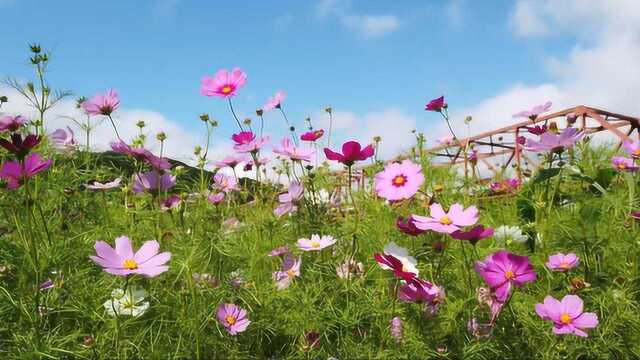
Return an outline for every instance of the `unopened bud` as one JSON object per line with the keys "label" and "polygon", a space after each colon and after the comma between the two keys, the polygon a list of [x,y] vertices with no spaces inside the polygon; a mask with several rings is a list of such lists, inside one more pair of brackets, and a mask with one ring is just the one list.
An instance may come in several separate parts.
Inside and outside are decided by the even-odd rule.
{"label": "unopened bud", "polygon": [[213,127],[218,127],[219,125],[218,121],[216,120],[211,120],[210,123],[212,126]]}
{"label": "unopened bud", "polygon": [[290,126],[289,130],[292,132],[296,131],[295,130],[295,127],[294,126]]}
{"label": "unopened bud", "polygon": [[325,112],[331,114],[332,112],[332,108],[330,107],[326,107],[325,110]]}
{"label": "unopened bud", "polygon": [[31,52],[33,52],[35,54],[39,54],[41,51],[41,46],[38,44],[31,44],[30,47]]}
{"label": "unopened bud", "polygon": [[264,109],[259,108],[257,109],[256,110],[256,115],[258,116],[262,116],[264,111],[262,110]]}
{"label": "unopened bud", "polygon": [[204,122],[206,122],[210,120],[210,118],[208,114],[204,113],[199,116],[199,118]]}
{"label": "unopened bud", "polygon": [[472,116],[466,116],[464,120],[465,124],[469,124],[471,123],[473,119]]}
{"label": "unopened bud", "polygon": [[4,103],[8,102],[8,100],[7,96],[0,96],[0,103]]}
{"label": "unopened bud", "polygon": [[78,109],[82,107],[83,103],[87,100],[86,97],[82,96],[76,99],[76,108],[78,108]]}
{"label": "unopened bud", "polygon": [[199,156],[202,150],[202,147],[200,145],[196,145],[194,149],[194,155],[198,156],[198,154]]}
{"label": "unopened bud", "polygon": [[162,141],[166,140],[167,137],[165,133],[163,132],[159,132],[156,136],[157,140]]}
{"label": "unopened bud", "polygon": [[145,127],[146,125],[144,121],[142,120],[141,120],[137,122],[136,125],[138,127],[141,129]]}
{"label": "unopened bud", "polygon": [[379,136],[375,136],[374,135],[373,140],[375,143],[379,143],[380,142],[382,138]]}
{"label": "unopened bud", "polygon": [[252,122],[250,118],[245,118],[243,121],[244,124],[247,125],[251,125],[251,121]]}

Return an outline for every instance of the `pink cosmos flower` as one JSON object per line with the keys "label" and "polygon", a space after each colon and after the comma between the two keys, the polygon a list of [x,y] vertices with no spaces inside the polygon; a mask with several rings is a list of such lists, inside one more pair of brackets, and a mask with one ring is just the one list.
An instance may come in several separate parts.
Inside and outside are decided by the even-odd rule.
{"label": "pink cosmos flower", "polygon": [[247,158],[247,162],[242,170],[246,171],[250,171],[252,170],[254,166],[263,166],[267,164],[268,164],[271,159],[268,157],[255,157],[251,157],[251,156]]}
{"label": "pink cosmos flower", "polygon": [[299,138],[303,141],[307,141],[314,142],[321,138],[324,134],[324,130],[323,129],[319,129],[319,130],[310,131],[303,133]]}
{"label": "pink cosmos flower", "polygon": [[172,209],[176,208],[180,206],[182,202],[180,196],[174,194],[163,200],[160,207],[162,211],[168,211]]}
{"label": "pink cosmos flower", "polygon": [[414,220],[416,227],[422,230],[430,230],[441,233],[446,233],[450,234],[461,229],[461,227],[470,226],[474,225],[478,220],[478,211],[475,206],[471,206],[466,209],[465,210],[461,204],[453,204],[449,210],[449,212],[445,212],[440,204],[436,203],[430,205],[430,217],[415,215],[411,215]]}
{"label": "pink cosmos flower", "polygon": [[541,135],[548,131],[547,126],[548,125],[543,125],[541,126],[537,125],[533,127],[526,127],[527,131],[532,134],[535,135]]}
{"label": "pink cosmos flower", "polygon": [[63,129],[58,129],[53,132],[50,136],[51,141],[54,148],[60,151],[67,152],[74,150],[77,144],[77,143],[74,137],[74,133],[70,127],[67,127],[67,130]]}
{"label": "pink cosmos flower", "polygon": [[273,273],[273,278],[276,282],[276,288],[279,290],[283,290],[289,287],[294,278],[300,276],[300,270],[302,258],[300,257],[296,257],[290,253],[285,256],[280,270]]}
{"label": "pink cosmos flower", "polygon": [[433,306],[439,305],[442,301],[444,297],[444,290],[428,281],[417,278],[414,278],[413,280],[401,286],[398,290],[398,297],[401,301],[410,302],[430,304]]}
{"label": "pink cosmos flower", "polygon": [[283,138],[280,143],[281,147],[273,150],[274,153],[287,157],[293,161],[303,161],[310,162],[315,155],[316,152],[315,149],[302,147],[296,147],[293,143],[289,138]]}
{"label": "pink cosmos flower", "polygon": [[96,256],[90,256],[91,260],[102,267],[105,272],[115,275],[122,276],[127,276],[131,274],[138,274],[149,278],[154,277],[168,270],[167,262],[171,259],[171,253],[165,252],[158,254],[159,248],[159,244],[156,240],[146,241],[137,252],[133,252],[131,240],[127,236],[122,236],[115,239],[115,249],[102,240],[95,243]]}
{"label": "pink cosmos flower", "polygon": [[441,110],[447,106],[445,102],[444,96],[441,96],[428,102],[425,106],[425,110],[428,111],[433,111],[438,112],[443,111]]}
{"label": "pink cosmos flower", "polygon": [[454,142],[454,138],[451,136],[445,136],[436,140],[437,143],[441,145],[448,146],[452,145]]}
{"label": "pink cosmos flower", "polygon": [[543,303],[536,304],[535,309],[537,314],[544,320],[549,320],[553,322],[554,326],[552,330],[554,334],[573,334],[582,337],[588,337],[587,333],[582,329],[596,328],[599,322],[596,313],[583,312],[583,302],[581,298],[575,295],[567,295],[560,301],[550,296],[546,296]]}
{"label": "pink cosmos flower", "polygon": [[35,147],[40,143],[41,137],[33,134],[29,134],[23,138],[21,134],[17,133],[12,133],[10,137],[11,141],[0,137],[0,145],[8,151],[16,155],[17,159],[22,159]]}
{"label": "pink cosmos flower", "polygon": [[221,191],[225,193],[229,193],[233,191],[240,191],[237,181],[234,177],[226,175],[218,171],[213,178],[214,182],[213,187],[217,190]]}
{"label": "pink cosmos flower", "polygon": [[39,153],[33,153],[26,156],[26,158],[22,161],[8,161],[2,164],[0,171],[0,178],[4,179],[7,183],[7,189],[13,190],[18,188],[26,182],[31,177],[32,177],[38,173],[47,169],[51,166],[52,161],[43,159]]}
{"label": "pink cosmos flower", "polygon": [[220,168],[229,167],[233,169],[234,168],[239,164],[248,160],[249,159],[245,156],[240,156],[230,155],[221,160],[214,163],[214,165]]}
{"label": "pink cosmos flower", "polygon": [[326,235],[322,237],[316,234],[313,234],[310,239],[301,238],[297,242],[298,248],[304,251],[319,251],[336,243],[337,240],[331,236]]}
{"label": "pink cosmos flower", "polygon": [[160,192],[170,190],[176,183],[176,177],[170,173],[165,173],[161,174],[157,171],[150,171],[143,173],[137,173],[133,175],[133,182],[132,191],[137,194],[145,192],[151,192],[155,191]]}
{"label": "pink cosmos flower", "polygon": [[234,304],[228,303],[224,303],[219,306],[216,313],[219,323],[226,329],[229,334],[234,336],[241,332],[245,331],[251,322],[247,317],[247,312],[242,308]]}
{"label": "pink cosmos flower", "polygon": [[534,119],[539,115],[550,110],[552,103],[551,101],[547,101],[546,103],[534,106],[534,107],[529,110],[524,110],[513,115],[514,118],[529,118]]}
{"label": "pink cosmos flower", "polygon": [[490,189],[495,193],[510,193],[517,189],[520,186],[521,182],[516,178],[511,178],[513,179],[509,179],[499,182],[494,182],[490,184]]}
{"label": "pink cosmos flower", "polygon": [[290,252],[288,246],[284,245],[276,248],[270,251],[267,255],[269,257],[278,257],[289,253]]}
{"label": "pink cosmos flower", "polygon": [[127,155],[144,162],[150,153],[149,151],[143,148],[133,147],[120,140],[110,143],[111,149],[115,152]]}
{"label": "pink cosmos flower", "polygon": [[211,203],[215,205],[216,205],[223,201],[225,197],[225,193],[223,192],[218,192],[220,193],[210,194],[207,198],[207,200]]}
{"label": "pink cosmos flower", "polygon": [[379,265],[384,268],[391,270],[396,277],[405,281],[409,282],[415,279],[416,273],[405,271],[407,270],[403,262],[394,256],[390,254],[382,253],[375,253],[374,258]]}
{"label": "pink cosmos flower", "polygon": [[82,103],[82,107],[87,114],[94,115],[103,115],[107,116],[111,115],[114,111],[118,109],[120,102],[119,97],[117,92],[113,90],[109,90],[103,95],[96,95],[86,101]]}
{"label": "pink cosmos flower", "polygon": [[208,96],[208,97],[215,96],[224,98],[233,97],[238,89],[245,85],[247,76],[240,68],[235,68],[230,72],[225,69],[218,70],[214,76],[215,77],[205,76],[201,79],[201,87],[200,91],[201,95]]}
{"label": "pink cosmos flower", "polygon": [[304,189],[302,185],[296,181],[292,181],[289,185],[287,192],[280,194],[278,198],[280,205],[274,210],[274,214],[278,217],[297,211],[297,202],[301,200],[303,196]]}
{"label": "pink cosmos flower", "polygon": [[409,160],[404,160],[400,163],[394,162],[387,164],[382,172],[375,175],[375,190],[379,196],[390,201],[396,201],[405,199],[409,199],[414,196],[424,181],[421,166],[415,164]]}
{"label": "pink cosmos flower", "polygon": [[415,225],[415,219],[410,215],[405,222],[404,217],[398,217],[396,221],[396,227],[402,232],[408,235],[413,236],[417,236],[425,232],[425,230],[418,229]]}
{"label": "pink cosmos flower", "polygon": [[553,255],[550,255],[546,264],[545,264],[550,270],[558,272],[565,272],[575,267],[579,264],[579,257],[574,253],[563,254],[561,253],[557,253]]}
{"label": "pink cosmos flower", "polygon": [[633,159],[619,156],[613,156],[611,159],[612,166],[619,172],[637,172],[640,168],[638,165],[636,165]]}
{"label": "pink cosmos flower", "polygon": [[97,181],[95,181],[89,184],[85,185],[87,189],[96,190],[107,190],[119,187],[121,182],[121,178],[119,177],[112,181],[104,183],[101,183]]}
{"label": "pink cosmos flower", "polygon": [[390,332],[392,336],[395,340],[397,344],[401,343],[403,336],[403,325],[402,321],[400,317],[396,316],[397,317],[392,318],[390,322]]}
{"label": "pink cosmos flower", "polygon": [[256,136],[253,132],[249,131],[242,131],[232,135],[232,139],[235,143],[233,147],[236,152],[241,153],[254,153],[260,150],[262,146],[263,146],[269,142],[269,136],[258,138]]}
{"label": "pink cosmos flower", "polygon": [[493,236],[494,232],[494,229],[489,227],[486,228],[482,225],[477,225],[468,231],[464,231],[458,230],[450,234],[452,238],[460,240],[464,240],[469,241],[473,246],[479,241],[485,238]]}
{"label": "pink cosmos flower", "polygon": [[503,302],[508,298],[512,286],[520,287],[527,282],[532,282],[536,280],[536,273],[527,256],[520,256],[504,251],[499,251],[490,255],[482,262],[479,261],[475,263],[475,268],[478,273],[495,293],[497,300]]}
{"label": "pink cosmos flower", "polygon": [[558,152],[562,151],[566,148],[572,147],[577,141],[581,139],[584,133],[575,128],[565,128],[560,135],[550,132],[546,132],[540,136],[540,140],[536,141],[531,139],[526,139],[525,150],[536,152]]}
{"label": "pink cosmos flower", "polygon": [[623,147],[626,152],[634,158],[640,158],[640,142],[636,142],[627,140],[628,141],[623,142]]}
{"label": "pink cosmos flower", "polygon": [[21,115],[13,116],[8,115],[0,118],[0,132],[11,131],[9,132],[14,132],[21,128],[27,121],[27,119]]}
{"label": "pink cosmos flower", "polygon": [[355,141],[346,141],[342,146],[342,154],[335,152],[328,148],[324,148],[324,152],[328,160],[338,161],[349,167],[353,165],[357,161],[362,161],[374,155],[374,150],[372,145],[370,144],[363,149],[362,150],[361,144]]}
{"label": "pink cosmos flower", "polygon": [[263,111],[267,112],[280,107],[282,103],[286,98],[286,93],[281,90],[279,90],[271,97],[269,97],[267,101],[263,107]]}

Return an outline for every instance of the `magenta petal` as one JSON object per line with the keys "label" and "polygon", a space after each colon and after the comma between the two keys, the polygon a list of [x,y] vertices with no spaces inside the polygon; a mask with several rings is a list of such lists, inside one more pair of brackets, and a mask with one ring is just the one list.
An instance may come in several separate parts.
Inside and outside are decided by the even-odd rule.
{"label": "magenta petal", "polygon": [[324,152],[327,159],[335,161],[341,161],[343,160],[343,156],[340,154],[336,152],[335,152],[328,148],[324,148]]}
{"label": "magenta petal", "polygon": [[348,141],[343,144],[342,149],[343,156],[348,159],[352,159],[359,156],[361,150],[361,146],[358,142],[354,141]]}

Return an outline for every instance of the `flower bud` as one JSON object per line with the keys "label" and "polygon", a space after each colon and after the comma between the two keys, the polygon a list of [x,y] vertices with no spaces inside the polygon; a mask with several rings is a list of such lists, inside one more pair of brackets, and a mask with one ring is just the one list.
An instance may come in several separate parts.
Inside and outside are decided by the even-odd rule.
{"label": "flower bud", "polygon": [[212,126],[213,127],[218,127],[219,125],[218,121],[216,120],[211,120],[210,123]]}
{"label": "flower bud", "polygon": [[331,114],[332,112],[332,108],[330,107],[326,107],[325,110],[326,113]]}
{"label": "flower bud", "polygon": [[9,102],[8,101],[8,100],[7,96],[0,96],[0,104],[3,103]]}
{"label": "flower bud", "polygon": [[295,130],[295,127],[294,126],[290,126],[289,130],[292,132],[296,131]]}
{"label": "flower bud", "polygon": [[35,54],[39,54],[41,51],[41,46],[38,44],[31,44],[30,47],[31,52],[33,52]]}
{"label": "flower bud", "polygon": [[199,156],[202,150],[202,147],[200,145],[196,145],[194,149],[194,155]]}
{"label": "flower bud", "polygon": [[373,140],[375,143],[379,143],[381,141],[381,137],[379,136],[375,136],[374,135]]}
{"label": "flower bud", "polygon": [[262,116],[264,111],[262,110],[264,109],[259,108],[257,109],[256,110],[256,115],[258,116]]}
{"label": "flower bud", "polygon": [[249,126],[250,125],[251,125],[252,120],[249,118],[245,118],[243,121],[244,124]]}
{"label": "flower bud", "polygon": [[208,114],[204,113],[199,116],[200,120],[203,120],[201,121],[206,122],[210,120],[210,118]]}
{"label": "flower bud", "polygon": [[144,121],[143,120],[139,120],[136,124],[136,126],[140,128],[141,129],[145,127],[146,125]]}
{"label": "flower bud", "polygon": [[165,133],[163,132],[159,132],[156,136],[157,140],[162,141],[166,140],[167,137]]}

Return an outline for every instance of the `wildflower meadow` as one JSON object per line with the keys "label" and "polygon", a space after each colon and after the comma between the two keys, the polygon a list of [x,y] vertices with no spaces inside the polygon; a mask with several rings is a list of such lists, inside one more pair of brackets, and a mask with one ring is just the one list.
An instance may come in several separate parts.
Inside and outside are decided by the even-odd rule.
{"label": "wildflower meadow", "polygon": [[[193,151],[195,161],[189,165],[167,157],[163,150],[172,140],[171,132],[146,133],[144,121],[138,124],[140,136],[123,136],[118,111],[128,101],[114,88],[76,100],[82,116],[68,119],[68,127],[50,128],[48,114],[71,93],[55,91],[47,76],[51,53],[33,44],[28,59],[36,78],[7,80],[20,98],[0,98],[1,102],[26,101],[36,110],[33,114],[9,113],[0,106],[0,206],[0,358],[9,359],[640,359],[639,186],[640,142],[595,142],[570,119],[522,129],[515,141],[528,156],[540,159],[535,170],[527,173],[514,164],[493,173],[481,169],[481,154],[460,140],[450,124],[463,121],[448,114],[455,107],[438,94],[424,94],[424,116],[444,122],[452,134],[437,143],[460,148],[472,170],[463,174],[459,166],[438,166],[423,144],[437,141],[418,131],[406,134],[407,152],[383,159],[377,150],[386,137],[341,139],[338,113],[328,106],[321,115],[329,127],[287,116],[287,94],[281,90],[264,96],[253,109],[239,109],[234,98],[251,86],[251,75],[239,68],[212,70],[193,83],[193,93],[225,106],[228,112],[211,115],[206,108],[194,120],[208,139]],[[210,139],[222,121],[236,128],[224,157],[212,160]],[[96,123],[106,123],[113,139],[106,151],[96,151],[88,142]],[[553,110],[551,101],[514,115],[516,119],[534,119]],[[245,121],[238,114],[251,112],[253,118]]]}

